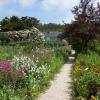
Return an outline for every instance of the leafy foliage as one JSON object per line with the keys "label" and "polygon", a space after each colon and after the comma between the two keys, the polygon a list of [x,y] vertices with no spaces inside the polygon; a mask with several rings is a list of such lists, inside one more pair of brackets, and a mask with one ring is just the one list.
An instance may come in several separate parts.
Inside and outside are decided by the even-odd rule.
{"label": "leafy foliage", "polygon": [[11,18],[6,17],[2,20],[0,24],[1,26],[1,31],[16,31],[26,29],[30,29],[28,28],[35,26],[36,28],[39,24],[39,20],[35,19],[37,18],[31,17],[27,17],[29,16],[18,18],[20,17],[14,16],[10,17]]}
{"label": "leafy foliage", "polygon": [[64,25],[53,23],[49,23],[47,24],[41,24],[39,27],[40,30],[45,32],[49,32],[53,31],[62,32],[64,28]]}
{"label": "leafy foliage", "polygon": [[[87,98],[87,100],[90,100],[91,94],[91,92],[89,88],[90,86],[88,85],[92,82],[95,82],[99,84],[100,82],[100,59],[99,55],[96,55],[98,54],[91,52],[93,53],[87,54],[80,54],[76,60],[72,70],[73,82],[73,88],[74,96],[77,97],[82,97],[80,96]],[[96,87],[95,88],[96,90]]]}
{"label": "leafy foliage", "polygon": [[[64,44],[57,41],[53,41],[53,43],[50,44],[49,43],[45,41],[46,42],[46,46],[41,48],[37,48],[33,49],[31,48],[32,44],[28,45],[26,45],[30,43],[28,42],[18,43],[12,46],[1,46],[0,49],[0,88],[0,99],[5,100],[13,99],[14,100],[34,100],[36,96],[48,86],[50,79],[51,79],[55,76],[53,75],[58,72],[64,62],[67,60],[68,56],[68,48],[70,48],[69,44],[67,49],[66,47],[65,49]],[[56,45],[58,44],[56,42],[60,43],[61,44]],[[51,44],[52,44],[54,45],[52,46]],[[51,40],[50,42],[52,42]],[[57,46],[59,45],[59,47]],[[8,50],[8,54],[7,52]]]}
{"label": "leafy foliage", "polygon": [[24,30],[16,31],[2,32],[0,32],[0,39],[1,45],[13,44],[14,42],[16,45],[16,41],[17,43],[20,42],[18,43],[23,44],[25,42],[29,43],[28,42],[30,43],[28,44],[32,43],[31,44],[33,43],[34,46],[38,46],[42,45],[44,40],[44,36],[37,28],[33,27],[32,28]]}
{"label": "leafy foliage", "polygon": [[[90,1],[92,0],[80,0],[80,1],[79,5],[74,7],[72,11],[73,15],[74,13],[75,19],[71,24],[66,25],[65,31],[62,35],[63,39],[64,38],[70,37],[70,39],[74,40],[70,42],[73,44],[74,49],[76,49],[78,51],[84,51],[82,50],[86,51],[87,49],[88,44],[90,40],[97,39],[97,36],[99,40],[100,36],[100,27],[99,29],[100,23],[100,4],[98,3],[97,2],[97,6],[94,6],[92,2]],[[79,40],[79,45],[77,48],[76,43],[74,47],[74,42],[77,41],[73,39],[75,39]]]}

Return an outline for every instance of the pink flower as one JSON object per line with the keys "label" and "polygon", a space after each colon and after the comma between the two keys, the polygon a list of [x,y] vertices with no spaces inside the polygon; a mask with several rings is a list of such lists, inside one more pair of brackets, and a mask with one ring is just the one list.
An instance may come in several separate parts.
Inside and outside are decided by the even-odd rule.
{"label": "pink flower", "polygon": [[10,71],[11,69],[11,62],[7,60],[3,60],[5,61],[1,61],[0,64],[0,70],[3,71]]}
{"label": "pink flower", "polygon": [[20,68],[20,73],[21,71],[24,75],[25,70],[25,66],[23,65],[21,65]]}

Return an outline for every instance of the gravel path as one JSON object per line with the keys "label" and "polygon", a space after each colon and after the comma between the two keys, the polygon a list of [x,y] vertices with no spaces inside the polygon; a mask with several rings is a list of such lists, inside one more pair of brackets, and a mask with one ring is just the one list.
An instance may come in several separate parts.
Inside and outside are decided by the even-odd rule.
{"label": "gravel path", "polygon": [[58,73],[55,77],[55,78],[51,83],[51,85],[49,89],[44,93],[39,96],[37,100],[71,100],[71,95],[70,97],[71,88],[70,90],[71,84],[70,85],[71,79],[71,75],[70,77],[71,73],[71,70],[72,62],[74,58],[75,57],[69,57],[69,59],[68,63],[63,66],[60,72],[61,73]]}

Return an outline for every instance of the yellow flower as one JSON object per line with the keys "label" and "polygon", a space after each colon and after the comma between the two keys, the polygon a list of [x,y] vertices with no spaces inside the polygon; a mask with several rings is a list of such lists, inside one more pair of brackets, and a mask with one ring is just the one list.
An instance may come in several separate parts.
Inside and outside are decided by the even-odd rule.
{"label": "yellow flower", "polygon": [[75,67],[74,70],[75,73],[81,72],[81,68],[79,67]]}
{"label": "yellow flower", "polygon": [[86,98],[82,98],[82,100],[88,100]]}
{"label": "yellow flower", "polygon": [[93,96],[92,95],[90,100],[96,100],[96,97]]}

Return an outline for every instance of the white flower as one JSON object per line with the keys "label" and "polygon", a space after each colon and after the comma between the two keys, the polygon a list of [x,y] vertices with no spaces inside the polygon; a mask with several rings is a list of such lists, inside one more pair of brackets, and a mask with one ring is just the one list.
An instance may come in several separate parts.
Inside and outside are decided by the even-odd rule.
{"label": "white flower", "polygon": [[90,68],[85,68],[85,72],[86,71]]}
{"label": "white flower", "polygon": [[23,56],[18,57],[20,56],[15,56],[13,60],[12,61],[12,65],[18,70],[19,70],[21,66],[23,68],[24,66],[25,72],[23,72],[26,78],[30,76],[30,75],[35,79],[33,80],[37,80],[37,81],[42,79],[42,75],[43,76],[47,77],[45,75],[49,74],[50,70],[50,65],[46,64],[41,65],[37,66],[39,62],[38,58],[36,61],[35,61],[27,57],[22,55]]}

